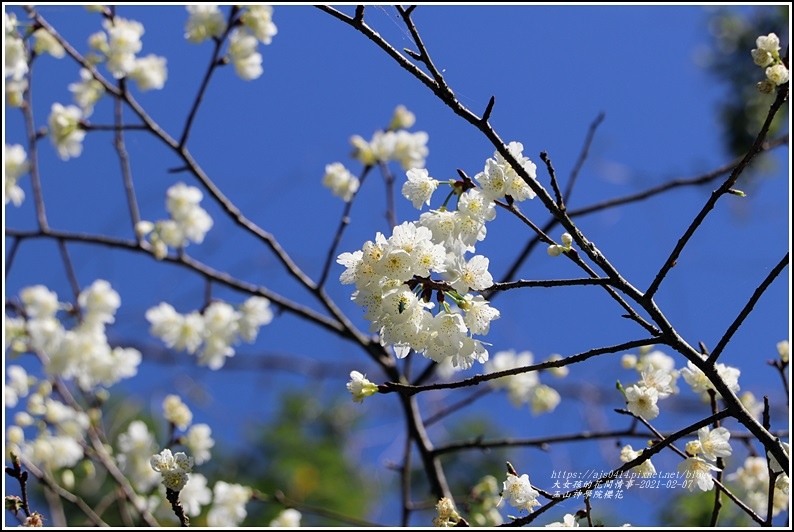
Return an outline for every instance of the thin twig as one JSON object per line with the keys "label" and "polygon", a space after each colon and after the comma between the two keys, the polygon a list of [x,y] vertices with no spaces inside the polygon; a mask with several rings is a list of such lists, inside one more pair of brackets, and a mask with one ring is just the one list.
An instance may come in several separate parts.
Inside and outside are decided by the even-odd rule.
{"label": "thin twig", "polygon": [[[114,148],[117,154],[130,217],[132,233],[137,236],[136,228],[140,220],[140,216],[136,197],[132,177],[132,172],[128,154],[126,148],[123,131],[123,107],[121,98],[116,98],[114,101],[114,125],[116,128],[114,138]],[[126,93],[126,84],[124,78],[119,83],[119,88],[122,93]],[[142,240],[142,235],[137,237]]]}
{"label": "thin twig", "polygon": [[596,130],[603,121],[606,115],[601,111],[590,125],[586,138],[576,163],[569,178],[563,197],[566,202],[569,202],[575,184],[578,178],[580,172],[586,160],[595,135]]}
{"label": "thin twig", "polygon": [[547,152],[543,151],[540,155],[541,160],[545,163],[548,172],[550,176],[551,185],[555,195],[557,206],[561,211],[565,211],[565,203],[557,180],[556,173],[550,158],[548,156]]}
{"label": "thin twig", "polygon": [[597,278],[556,279],[540,280],[521,280],[506,282],[495,283],[486,289],[488,293],[528,287],[547,287],[570,286],[597,285],[608,285],[612,283],[612,280],[607,278]]}
{"label": "thin twig", "polygon": [[63,239],[58,239],[57,242],[64,266],[67,278],[73,293],[74,303],[74,307],[77,311],[78,315],[82,312],[78,304],[78,298],[81,290],[80,285],[69,254],[66,244]]}
{"label": "thin twig", "polygon": [[373,166],[367,165],[362,170],[359,180],[359,188],[346,203],[331,245],[326,255],[326,260],[317,283],[318,288],[324,286],[336,257],[336,252],[344,232],[350,221],[350,214],[355,199]]}
{"label": "thin twig", "polygon": [[215,46],[211,56],[210,62],[203,77],[198,91],[188,114],[178,146],[181,150],[186,144],[194,121],[197,115],[198,110],[213,74],[219,65],[220,53],[223,43],[230,33],[235,27],[234,22],[234,18],[239,8],[236,6],[231,6],[226,29],[222,35],[214,39]]}
{"label": "thin twig", "polygon": [[440,383],[418,386],[394,382],[384,383],[382,393],[397,392],[403,395],[411,396],[426,391],[444,389],[452,389],[471,386],[503,377],[539,370],[565,366],[571,364],[581,362],[591,357],[604,354],[630,350],[637,347],[657,344],[663,341],[659,338],[646,338],[648,339],[635,340],[615,345],[592,349],[581,353],[557,360],[549,360],[541,363],[499,371],[484,375],[480,374],[460,381]]}
{"label": "thin twig", "polygon": [[28,172],[30,177],[33,194],[35,210],[38,223],[40,230],[47,230],[48,224],[39,171],[38,160],[38,137],[35,126],[33,114],[32,92],[33,82],[32,76],[33,72],[33,67],[35,62],[31,60],[28,66],[28,86],[24,92],[24,102],[22,108],[27,136],[29,169]]}

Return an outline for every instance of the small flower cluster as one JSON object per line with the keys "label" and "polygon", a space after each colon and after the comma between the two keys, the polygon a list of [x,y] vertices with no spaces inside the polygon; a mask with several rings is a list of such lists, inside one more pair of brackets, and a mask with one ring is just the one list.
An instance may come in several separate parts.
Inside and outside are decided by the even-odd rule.
{"label": "small flower cluster", "polygon": [[[210,460],[210,451],[214,444],[209,426],[205,424],[191,425],[193,417],[192,413],[179,396],[171,394],[166,397],[162,404],[164,418],[171,424],[171,430],[177,428],[183,431],[188,430],[179,436],[172,434],[169,440],[185,446],[191,454],[180,452],[173,453],[169,448],[156,454],[155,440],[145,423],[139,420],[131,422],[127,431],[119,435],[116,448],[119,466],[138,493],[150,493],[148,498],[141,497],[152,512],[164,511],[163,519],[173,518],[173,513],[170,509],[166,512],[167,489],[179,492],[179,499],[187,516],[198,516],[212,500],[212,491],[208,488],[206,476],[192,473],[192,467]],[[159,493],[151,493],[159,480],[161,487]]]}
{"label": "small flower cluster", "polygon": [[[524,372],[488,381],[491,387],[498,389],[506,389],[511,402],[516,408],[526,404],[530,405],[532,413],[536,415],[554,410],[561,400],[559,393],[549,386],[540,383],[537,372]],[[513,350],[498,351],[485,364],[485,370],[489,373],[493,373],[533,365],[533,354],[528,351],[517,353]]]}
{"label": "small flower cluster", "polygon": [[[648,459],[636,466],[632,467],[633,472],[642,477],[651,477],[656,474],[656,470],[650,459]],[[634,450],[631,445],[626,445],[621,450],[620,457],[621,462],[626,463],[630,462],[641,456],[644,450]]]}
{"label": "small flower cluster", "polygon": [[[479,183],[485,196],[492,200],[502,199],[509,195],[514,201],[522,201],[535,198],[536,194],[504,157],[500,152],[496,151],[493,158],[487,159],[484,171],[476,174],[474,179]],[[523,144],[519,142],[510,142],[507,147],[508,151],[532,180],[536,180],[536,165],[527,157],[523,155]]]}
{"label": "small flower cluster", "polygon": [[170,220],[161,220],[155,223],[144,220],[139,222],[136,226],[136,231],[139,237],[150,235],[150,242],[154,256],[160,261],[168,255],[168,246],[179,249],[185,247],[189,242],[202,243],[205,235],[213,225],[213,221],[209,214],[198,205],[204,196],[198,188],[186,185],[180,182],[168,189],[166,195],[166,207],[171,216]]}
{"label": "small flower cluster", "polygon": [[[687,367],[681,369],[681,374],[686,382],[689,384],[693,392],[701,394],[702,400],[709,401],[709,391],[715,391],[717,397],[721,397],[714,387],[712,383],[703,372],[694,364],[688,360]],[[740,374],[740,370],[736,368],[720,363],[716,363],[715,368],[719,377],[734,394],[739,391],[740,387],[738,381]]]}
{"label": "small flower cluster", "polygon": [[721,471],[713,462],[720,458],[732,455],[732,449],[729,443],[730,433],[725,427],[719,427],[711,430],[707,427],[703,427],[698,430],[698,439],[689,441],[686,445],[687,458],[679,464],[678,471],[685,474],[687,478],[693,480],[689,485],[689,490],[693,492],[696,487],[705,492],[713,489],[714,482],[710,471]]}
{"label": "small flower cluster", "polygon": [[93,112],[93,107],[105,92],[104,87],[101,82],[94,78],[88,69],[84,68],[80,70],[80,81],[69,84],[68,89],[73,95],[73,99],[82,111],[82,117],[89,117]]}
{"label": "small flower cluster", "polygon": [[104,32],[97,32],[89,36],[89,46],[98,53],[91,54],[88,59],[94,64],[105,62],[108,70],[115,79],[127,78],[135,81],[141,91],[147,91],[153,89],[163,89],[167,77],[166,58],[152,54],[140,58],[135,55],[142,50],[141,36],[144,32],[144,26],[139,22],[118,17],[103,20]]}
{"label": "small flower cluster", "polygon": [[460,521],[461,517],[456,510],[453,501],[446,497],[442,497],[436,505],[438,516],[434,517],[432,520],[434,527],[456,527]]}
{"label": "small flower cluster", "polygon": [[780,45],[778,35],[771,33],[765,36],[759,36],[756,40],[756,48],[751,50],[754,63],[758,66],[765,69],[766,79],[757,84],[758,90],[763,93],[770,94],[774,91],[776,87],[787,83],[789,79],[789,71],[779,55]]}
{"label": "small flower cluster", "polygon": [[322,182],[323,185],[331,190],[333,194],[341,198],[346,202],[349,202],[357,191],[360,185],[360,180],[347,170],[341,162],[337,162],[326,165],[325,172]]}
{"label": "small flower cluster", "polygon": [[[240,25],[235,27],[229,34],[229,42],[226,59],[232,63],[238,76],[245,80],[252,80],[260,77],[263,72],[261,64],[263,59],[258,50],[258,43],[270,44],[278,29],[272,20],[273,8],[269,5],[244,5],[239,19]],[[185,37],[189,42],[197,44],[211,38],[218,39],[225,33],[228,27],[225,19],[217,4],[186,6],[189,16],[185,26]]]}
{"label": "small flower cluster", "polygon": [[165,449],[158,454],[152,455],[150,459],[150,464],[153,470],[160,473],[162,477],[162,484],[168,489],[178,492],[184,488],[189,479],[189,473],[191,473],[194,463],[193,458],[188,456],[183,452],[172,453],[170,449]]}
{"label": "small flower cluster", "polygon": [[10,146],[6,144],[4,147],[4,204],[8,204],[10,200],[16,206],[20,206],[25,196],[23,189],[18,184],[19,178],[29,171],[29,163],[27,159],[27,153],[21,145],[15,144]]}
{"label": "small flower cluster", "polygon": [[236,309],[230,304],[220,301],[213,301],[202,312],[194,311],[184,315],[180,314],[169,304],[164,302],[146,311],[146,318],[151,324],[150,334],[163,340],[168,347],[186,351],[191,355],[199,353],[199,364],[217,370],[223,366],[227,357],[233,356],[235,352],[232,346],[242,340],[251,343],[256,339],[260,326],[270,323],[273,317],[269,299],[254,295]]}
{"label": "small flower cluster", "polygon": [[650,347],[646,347],[640,351],[640,356],[631,354],[623,355],[622,364],[625,369],[634,369],[640,373],[641,380],[623,390],[627,404],[627,409],[633,414],[648,420],[656,418],[659,414],[658,399],[664,399],[679,392],[675,384],[679,374],[675,367],[675,362],[671,357],[660,351],[650,351]]}
{"label": "small flower cluster", "polygon": [[8,104],[13,107],[20,107],[23,102],[23,95],[28,86],[27,76],[29,69],[29,59],[25,44],[17,28],[19,24],[15,14],[4,11],[3,15],[5,32],[4,47],[5,68],[4,73],[6,97]]}
{"label": "small flower cluster", "polygon": [[[152,465],[153,455],[162,457],[162,453],[156,454],[158,449],[154,436],[142,420],[133,420],[125,431],[119,435],[115,446],[116,458],[120,468],[137,493],[150,493],[159,481],[162,486],[162,494],[153,494],[150,505],[154,509],[165,501],[165,488],[173,486],[165,484],[165,475],[154,469]],[[214,445],[210,427],[204,423],[190,426],[189,430],[177,440],[192,453],[190,459],[196,466],[210,459],[210,450]],[[211,502],[212,494],[207,485],[207,480],[202,474],[191,474],[190,482],[180,488],[180,500],[188,516],[195,516],[201,514],[201,508]],[[165,399],[163,406],[168,418],[168,407],[173,407],[174,399]],[[172,480],[178,480],[181,476],[171,472]],[[187,413],[192,417],[188,409]]]}
{"label": "small flower cluster", "polygon": [[214,486],[213,493],[213,503],[207,515],[207,526],[214,528],[223,527],[235,527],[240,525],[247,515],[246,505],[253,495],[253,490],[249,487],[238,484],[232,484],[222,481],[217,481]]}
{"label": "small flower cluster", "polygon": [[[472,296],[467,290],[482,290],[492,284],[491,276],[487,271],[488,259],[478,255],[468,262],[448,251],[443,245],[434,243],[432,230],[408,221],[394,228],[392,236],[387,239],[378,232],[375,242],[367,241],[359,252],[341,254],[337,261],[348,269],[339,277],[343,284],[356,284],[356,290],[351,299],[368,310],[364,316],[372,323],[371,330],[380,332],[381,345],[395,345],[395,355],[402,359],[412,349],[439,363],[450,357],[454,366],[466,369],[472,366],[475,359],[483,363],[489,355],[480,340],[473,339],[472,334],[487,334],[492,320],[500,315],[482,296]],[[433,290],[438,290],[439,310],[434,316],[429,310],[435,306],[429,301]],[[431,281],[430,274],[444,272],[448,278],[455,277],[451,282]],[[454,312],[445,299],[452,299],[465,314]]]}
{"label": "small flower cluster", "polygon": [[423,131],[410,133],[406,130],[415,124],[415,116],[403,106],[398,106],[395,111],[391,120],[389,128],[385,131],[376,131],[369,142],[362,137],[356,134],[349,139],[354,149],[353,157],[366,166],[373,166],[380,163],[387,163],[391,161],[398,161],[404,170],[423,167],[428,153],[427,142],[429,137],[427,133]]}
{"label": "small flower cluster", "polygon": [[[768,493],[769,487],[769,468],[775,473],[779,473],[775,481],[772,504],[772,515],[775,516],[789,508],[790,479],[787,473],[782,470],[776,460],[770,457],[769,463],[765,457],[757,456],[748,456],[741,467],[725,478],[729,481],[734,482],[739,486],[739,492],[743,494],[742,499],[755,511],[761,515],[766,515],[769,499]],[[783,443],[788,455],[789,444]]]}
{"label": "small flower cluster", "polygon": [[573,514],[565,514],[563,517],[563,521],[559,522],[555,522],[545,525],[546,527],[561,528],[567,528],[580,527],[577,521],[577,517]]}
{"label": "small flower cluster", "polygon": [[293,508],[286,508],[278,514],[275,518],[271,520],[268,527],[291,528],[300,527],[302,523],[300,523],[302,516],[301,512]]}
{"label": "small flower cluster", "polygon": [[42,285],[28,287],[19,292],[23,310],[23,318],[6,317],[6,346],[17,352],[29,351],[43,354],[46,374],[66,379],[74,379],[82,390],[91,391],[100,386],[109,387],[124,378],[134,376],[141,359],[141,353],[133,348],[109,347],[105,330],[106,325],[114,322],[114,315],[120,304],[119,296],[106,280],[98,280],[78,294],[78,303],[82,317],[73,329],[66,329],[56,314],[69,306],[59,302],[57,295]]}
{"label": "small flower cluster", "polygon": [[[77,410],[53,397],[53,387],[48,380],[37,381],[35,377],[29,376],[21,366],[12,365],[7,368],[8,381],[5,388],[5,406],[9,408],[17,405],[20,399],[27,398],[25,408],[14,415],[14,423],[6,426],[6,458],[10,451],[42,469],[51,473],[77,465],[84,457],[84,447],[90,422],[87,413]],[[36,434],[34,438],[26,438],[25,429],[35,430]]]}
{"label": "small flower cluster", "polygon": [[65,161],[71,158],[80,156],[83,148],[82,143],[86,134],[86,130],[82,128],[82,123],[84,116],[82,110],[74,105],[64,106],[57,102],[52,105],[50,114],[48,120],[48,133],[52,143],[61,159]]}
{"label": "small flower cluster", "polygon": [[507,479],[503,484],[502,500],[508,500],[510,505],[522,511],[532,512],[534,508],[542,505],[537,499],[540,493],[532,487],[527,474],[519,476],[508,472]]}
{"label": "small flower cluster", "polygon": [[484,527],[495,527],[501,525],[504,521],[498,507],[501,500],[499,484],[495,476],[490,475],[486,475],[472,488],[468,502],[469,518],[473,526]]}

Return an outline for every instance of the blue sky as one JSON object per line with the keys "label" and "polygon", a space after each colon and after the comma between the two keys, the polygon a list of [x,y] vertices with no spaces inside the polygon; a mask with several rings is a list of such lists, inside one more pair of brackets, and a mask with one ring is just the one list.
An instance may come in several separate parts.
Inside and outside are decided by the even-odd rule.
{"label": "blue sky", "polygon": [[[695,61],[708,42],[708,10],[700,6],[528,6],[423,6],[413,15],[431,55],[462,103],[478,114],[495,95],[492,124],[503,139],[522,142],[544,185],[549,181],[538,154],[547,151],[564,186],[579,155],[590,124],[604,114],[568,209],[637,192],[674,178],[695,177],[732,159],[722,147],[715,109],[726,90]],[[429,133],[427,168],[438,180],[456,177],[459,168],[474,176],[493,153],[493,147],[363,36],[312,6],[278,6],[273,9],[278,32],[269,46],[260,46],[265,73],[257,81],[241,81],[229,66],[215,73],[187,145],[199,163],[249,219],[274,235],[302,269],[317,278],[344,205],[320,184],[326,163],[340,161],[356,174],[361,165],[350,158],[350,135],[367,137],[387,124],[396,105],[403,104],[418,117],[414,129]],[[694,238],[656,296],[657,303],[687,342],[713,347],[768,271],[785,253],[790,241],[789,152],[775,151],[776,168],[748,198],[724,197]],[[492,324],[491,350],[530,350],[541,360],[556,352],[566,355],[643,336],[600,289],[567,287],[510,292],[495,301],[503,317]],[[143,406],[157,412],[164,395],[175,391],[191,398],[196,421],[210,423],[215,438],[234,444],[249,421],[266,419],[273,407],[261,396],[308,383],[304,377],[279,370],[211,372],[179,353],[180,367],[147,362],[125,387],[151,399]],[[40,143],[40,166],[50,226],[67,231],[132,237],[110,133],[92,131],[79,158],[62,163],[46,139]],[[655,199],[575,219],[581,229],[634,286],[645,289],[715,185],[675,191]],[[183,313],[201,307],[204,295],[201,280],[143,255],[75,245],[69,247],[81,285],[107,278],[123,298],[112,333],[113,340],[160,344],[148,335],[144,311],[165,299]],[[168,58],[168,80],[164,90],[132,93],[158,123],[175,137],[181,129],[210,56],[211,44],[191,45],[182,36],[187,14],[183,6],[118,6],[118,15],[144,23],[142,55],[154,53]],[[348,372],[355,368],[376,381],[383,376],[356,347],[284,314],[260,332],[257,343],[238,346],[238,359],[318,360],[332,365],[327,378],[309,385],[343,395]],[[788,268],[761,300],[720,360],[742,368],[741,387],[785,406],[785,394],[766,360],[776,356],[775,343],[790,337],[790,273]],[[236,229],[206,195],[202,205],[216,221],[202,246],[193,244],[186,251],[216,268],[316,307],[261,245]],[[195,186],[188,175],[167,173],[177,159],[145,133],[129,132],[126,138],[143,218],[164,218],[164,190],[181,179]],[[563,419],[567,433],[594,423],[587,401],[565,398],[555,414],[536,417],[510,406],[503,395],[492,394],[482,407],[517,438],[558,432]],[[7,299],[29,284],[44,283],[64,298],[70,293],[55,244],[37,240],[23,245],[4,284]],[[67,85],[79,79],[77,64],[44,56],[35,62],[34,97],[36,127],[44,126],[52,102],[72,103]],[[602,394],[604,423],[623,425],[610,410],[623,406],[613,379],[632,380],[615,354],[572,369],[568,381]],[[355,250],[379,231],[390,234],[384,215],[382,180],[372,175],[365,184],[366,201],[355,204],[339,252]],[[528,236],[521,225],[500,211],[477,251],[491,257],[490,271],[498,279]],[[372,435],[366,455],[380,464],[400,452],[389,446],[396,425],[377,410],[396,406],[390,397],[375,397],[360,406]],[[98,17],[74,6],[41,6],[39,11],[83,53],[88,35],[101,29]],[[520,453],[513,465],[540,468],[539,483],[549,469],[591,467],[577,446],[545,459],[535,452]],[[374,6],[366,9],[367,22],[398,48],[412,45],[393,8]],[[551,258],[540,248],[521,269],[520,278],[539,279],[581,275],[572,265]],[[30,180],[22,178],[27,198],[22,207],[4,209],[6,227],[35,229]],[[351,288],[334,282],[343,267],[336,265],[327,289],[363,330],[361,310],[348,301]],[[5,144],[25,143],[21,113],[8,109],[4,126]],[[602,445],[592,467],[616,467],[617,450]],[[540,203],[525,203],[521,210],[541,226],[548,219]],[[111,124],[111,101],[98,103],[90,122]],[[419,211],[398,197],[397,221],[418,219]],[[216,286],[212,295],[239,303],[244,296]],[[616,506],[613,511],[640,526],[646,517]],[[681,426],[673,414],[658,424],[663,431]],[[399,187],[405,175],[393,166]]]}

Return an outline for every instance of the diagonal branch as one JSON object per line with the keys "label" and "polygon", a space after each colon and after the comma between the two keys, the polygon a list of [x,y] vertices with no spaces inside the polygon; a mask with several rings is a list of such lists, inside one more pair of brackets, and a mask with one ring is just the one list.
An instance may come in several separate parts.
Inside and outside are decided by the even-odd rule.
{"label": "diagonal branch", "polygon": [[684,248],[709,213],[715,206],[718,200],[733,187],[741,174],[749,164],[761,151],[770,126],[775,116],[787,99],[788,93],[788,83],[784,88],[778,92],[776,99],[770,107],[766,118],[751,148],[720,187],[713,192],[701,210],[695,217],[680,239],[652,282],[645,294],[646,298],[651,299],[656,292],[669,271],[673,267]]}
{"label": "diagonal branch", "polygon": [[707,364],[714,364],[721,353],[727,345],[729,341],[752,311],[756,303],[771,284],[789,263],[789,253],[787,253],[767,275],[762,282],[756,289],[744,307],[734,321],[728,328],[707,359]]}

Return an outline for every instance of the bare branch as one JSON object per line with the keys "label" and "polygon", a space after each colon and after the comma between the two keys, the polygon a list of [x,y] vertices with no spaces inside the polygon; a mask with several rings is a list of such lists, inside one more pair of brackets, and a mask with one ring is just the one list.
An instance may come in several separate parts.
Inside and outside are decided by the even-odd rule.
{"label": "bare branch", "polygon": [[787,253],[772,269],[756,289],[744,307],[734,321],[728,328],[723,336],[707,359],[707,364],[714,364],[732,337],[752,311],[756,303],[767,289],[789,263],[789,253]]}

